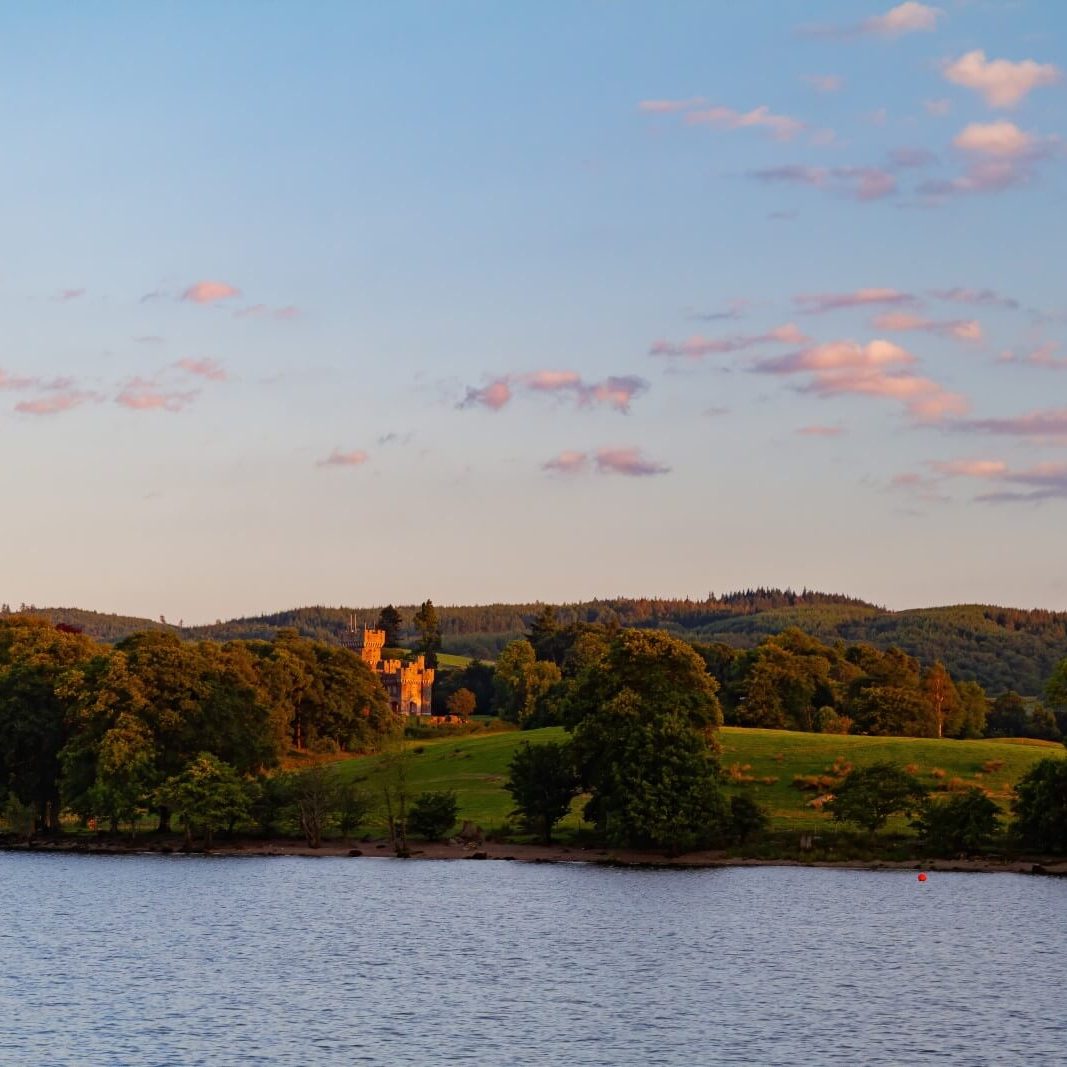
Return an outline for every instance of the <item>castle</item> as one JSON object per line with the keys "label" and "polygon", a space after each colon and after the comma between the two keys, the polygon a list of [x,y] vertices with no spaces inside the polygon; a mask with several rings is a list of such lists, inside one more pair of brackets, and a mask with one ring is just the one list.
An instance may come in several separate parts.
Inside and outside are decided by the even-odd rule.
{"label": "castle", "polygon": [[359,654],[364,663],[377,673],[389,697],[390,705],[394,712],[411,716],[430,716],[432,712],[432,689],[435,673],[434,669],[426,667],[424,656],[420,655],[407,665],[398,659],[381,659],[386,636],[386,631],[365,627],[357,631],[354,615],[342,640],[343,645]]}

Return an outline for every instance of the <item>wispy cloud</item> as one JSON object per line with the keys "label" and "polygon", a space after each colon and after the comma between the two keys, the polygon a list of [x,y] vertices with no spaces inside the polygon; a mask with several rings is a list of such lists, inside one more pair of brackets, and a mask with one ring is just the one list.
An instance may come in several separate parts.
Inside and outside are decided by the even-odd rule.
{"label": "wispy cloud", "polygon": [[941,9],[911,0],[906,1],[881,14],[869,17],[859,22],[833,25],[812,25],[801,27],[799,31],[802,35],[846,39],[864,36],[872,36],[887,39],[894,39],[911,33],[935,31],[943,13]]}
{"label": "wispy cloud", "polygon": [[256,304],[233,311],[233,317],[238,318],[271,318],[281,320],[290,320],[300,316],[300,309],[293,305],[289,305],[281,307],[274,307],[264,304]]}
{"label": "wispy cloud", "polygon": [[799,373],[847,370],[868,370],[915,364],[916,359],[911,353],[899,346],[885,340],[874,340],[864,345],[853,341],[838,341],[818,345],[779,357],[760,360],[754,366],[754,370],[763,374],[790,375]]}
{"label": "wispy cloud", "polygon": [[1045,342],[1028,352],[1017,356],[1011,349],[1003,352],[997,362],[1006,363],[1017,363],[1052,370],[1067,370],[1067,356],[1060,356],[1056,353],[1061,352],[1061,346],[1054,342]]}
{"label": "wispy cloud", "polygon": [[239,297],[242,291],[228,282],[208,280],[202,280],[192,284],[185,289],[181,296],[181,300],[197,304],[211,304]]}
{"label": "wispy cloud", "polygon": [[758,373],[781,375],[808,374],[809,378],[800,390],[822,396],[863,395],[890,399],[901,403],[912,418],[921,422],[934,422],[967,413],[968,403],[962,395],[948,391],[937,382],[902,369],[916,363],[916,358],[903,348],[884,340],[874,340],[864,345],[848,340],[819,345],[780,357],[757,362],[753,368]]}
{"label": "wispy cloud", "polygon": [[19,390],[32,387],[38,383],[38,378],[19,376],[14,376],[10,375],[2,369],[0,369],[0,389],[13,390]]}
{"label": "wispy cloud", "polygon": [[550,472],[568,475],[577,474],[589,468],[589,457],[586,452],[574,451],[563,451],[542,465],[543,469]]}
{"label": "wispy cloud", "polygon": [[933,180],[920,185],[917,191],[922,195],[935,199],[943,199],[952,195],[999,192],[1031,183],[1037,162],[1050,157],[1056,151],[1059,141],[1053,137],[1040,137],[1022,130],[1009,121],[1001,120],[991,123],[970,123],[953,139],[953,146],[969,160],[963,174],[951,180]]}
{"label": "wispy cloud", "polygon": [[898,191],[898,181],[894,174],[882,168],[857,166],[842,166],[829,168],[788,164],[779,166],[749,170],[745,177],[765,183],[802,185],[822,189],[840,196],[862,202],[872,202],[892,196]]}
{"label": "wispy cloud", "polygon": [[176,362],[176,367],[190,374],[215,381],[224,381],[228,379],[227,371],[215,360],[207,358],[203,359],[183,358]]}
{"label": "wispy cloud", "polygon": [[1067,407],[1058,409],[1039,409],[1015,416],[997,417],[959,421],[952,426],[954,430],[1001,436],[1019,437],[1039,441],[1045,440],[1057,443],[1067,443]]}
{"label": "wispy cloud", "polygon": [[1011,310],[1017,310],[1020,306],[1018,301],[989,289],[957,288],[929,290],[929,295],[939,300],[975,306],[988,307],[999,307]]}
{"label": "wispy cloud", "polygon": [[836,310],[875,306],[905,306],[915,302],[915,295],[890,288],[869,287],[842,293],[809,293],[796,295],[793,299],[795,305],[805,314],[820,314]]}
{"label": "wispy cloud", "polygon": [[808,437],[827,438],[842,436],[845,432],[844,428],[839,425],[823,425],[818,424],[800,427],[794,431],[796,435]]}
{"label": "wispy cloud", "polygon": [[86,292],[86,288],[72,288],[60,290],[55,296],[55,300],[59,302],[68,302],[84,296]]}
{"label": "wispy cloud", "polygon": [[494,411],[498,411],[508,404],[512,397],[512,391],[507,378],[495,378],[483,387],[468,387],[464,399],[456,406],[463,408],[482,406]]}
{"label": "wispy cloud", "polygon": [[821,93],[835,93],[841,90],[844,85],[844,78],[835,74],[829,74],[825,75],[805,75],[802,80],[810,86],[815,91]]}
{"label": "wispy cloud", "polygon": [[736,299],[730,301],[724,309],[712,312],[688,312],[687,318],[703,321],[721,321],[741,319],[751,305],[751,301],[744,299]]}
{"label": "wispy cloud", "polygon": [[640,477],[661,475],[670,472],[670,467],[644,457],[639,449],[631,447],[623,448],[605,448],[597,449],[595,456],[596,471],[603,474],[618,474],[633,477]]}
{"label": "wispy cloud", "polygon": [[723,338],[711,339],[696,335],[682,342],[657,341],[650,347],[649,354],[653,356],[682,357],[695,360],[711,355],[730,354],[771,343],[802,344],[809,340],[794,323],[786,323],[763,334],[739,335]]}
{"label": "wispy cloud", "polygon": [[325,458],[317,461],[316,466],[321,467],[357,467],[363,465],[369,458],[368,453],[362,450],[344,451],[336,448]]}
{"label": "wispy cloud", "polygon": [[978,92],[990,107],[1003,109],[1014,108],[1031,92],[1038,87],[1053,85],[1061,79],[1063,73],[1054,64],[1042,64],[1030,59],[1015,62],[1003,59],[988,60],[983,50],[974,50],[943,66],[943,74],[948,81]]}
{"label": "wispy cloud", "polygon": [[933,320],[905,311],[888,311],[874,317],[873,322],[874,328],[895,332],[907,332],[914,331],[950,337],[962,341],[974,343],[982,341],[983,335],[981,325],[975,320],[953,320],[945,321]]}
{"label": "wispy cloud", "polygon": [[645,379],[632,375],[611,376],[600,381],[587,382],[576,371],[547,369],[499,377],[480,387],[468,387],[464,399],[457,405],[462,408],[481,406],[496,411],[506,406],[513,398],[517,390],[535,394],[571,397],[580,408],[603,405],[628,414],[633,400],[648,390],[649,384]]}
{"label": "wispy cloud", "polygon": [[97,399],[96,395],[91,392],[78,390],[58,391],[51,395],[20,402],[15,405],[15,410],[20,413],[39,416],[60,414],[74,409],[89,401]]}
{"label": "wispy cloud", "polygon": [[591,469],[602,475],[620,475],[628,477],[650,477],[669,473],[670,467],[649,459],[637,447],[604,447],[589,453],[578,451],[564,451],[542,464],[542,469],[552,474],[575,475]]}
{"label": "wispy cloud", "polygon": [[951,101],[945,98],[937,98],[925,100],[923,105],[928,114],[937,117],[946,117],[952,112],[952,105]]}
{"label": "wispy cloud", "polygon": [[905,146],[892,149],[889,154],[889,166],[898,170],[923,168],[937,163],[938,159],[936,155],[928,150],[923,148]]}
{"label": "wispy cloud", "polygon": [[979,494],[974,500],[985,503],[1031,503],[1054,499],[1067,499],[1067,462],[1044,462],[1016,470],[1002,459],[957,459],[946,461],[928,461],[927,466],[933,473],[931,477],[899,475],[895,480],[901,487],[926,486],[939,481],[958,479],[976,480],[1018,488],[1000,489]]}
{"label": "wispy cloud", "polygon": [[164,337],[157,335],[141,335],[133,337],[133,342],[140,344],[148,344],[152,345],[161,344],[164,342]]}
{"label": "wispy cloud", "polygon": [[199,391],[178,391],[168,390],[153,381],[135,377],[125,384],[115,398],[115,403],[130,410],[139,411],[165,411],[175,413],[183,410],[195,401]]}
{"label": "wispy cloud", "polygon": [[729,131],[750,128],[764,129],[773,139],[784,141],[792,140],[807,128],[806,123],[790,116],[773,112],[767,105],[761,105],[746,111],[740,111],[726,106],[709,104],[703,97],[693,97],[682,100],[646,100],[639,103],[638,109],[647,114],[680,114],[687,125],[704,126]]}

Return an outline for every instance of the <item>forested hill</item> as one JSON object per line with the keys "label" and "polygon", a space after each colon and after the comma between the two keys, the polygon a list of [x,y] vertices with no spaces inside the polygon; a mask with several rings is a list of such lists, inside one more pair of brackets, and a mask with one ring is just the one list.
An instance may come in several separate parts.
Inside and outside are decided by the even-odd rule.
{"label": "forested hill", "polygon": [[[855,598],[818,592],[756,589],[698,600],[615,598],[560,606],[556,611],[562,624],[579,621],[668,629],[681,637],[703,642],[720,641],[740,648],[755,645],[762,637],[793,625],[825,641],[869,642],[882,649],[896,644],[925,663],[940,659],[957,679],[978,681],[990,694],[1012,689],[1030,695],[1038,694],[1057,661],[1067,654],[1067,613],[973,605],[890,611]],[[137,619],[80,610],[30,608],[33,612],[82,629],[101,640],[114,641],[141,628],[170,629],[192,639],[269,638],[281,627],[292,627],[315,639],[338,638],[354,613],[358,625],[375,623],[379,608],[309,607],[195,627],[181,627],[157,620]],[[541,603],[437,607],[445,650],[492,659],[504,644],[520,635],[544,607]],[[397,605],[406,627],[410,627],[416,605]],[[413,629],[405,636],[414,641]]]}

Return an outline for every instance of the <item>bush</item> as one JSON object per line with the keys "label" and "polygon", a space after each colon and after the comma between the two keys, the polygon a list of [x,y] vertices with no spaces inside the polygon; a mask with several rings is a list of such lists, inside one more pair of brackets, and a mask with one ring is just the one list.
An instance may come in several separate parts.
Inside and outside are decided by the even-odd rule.
{"label": "bush", "polygon": [[1016,797],[1013,807],[1016,816],[1015,827],[1024,845],[1041,851],[1054,852],[1067,852],[1067,759],[1044,759],[1032,767],[1016,786]]}
{"label": "bush", "polygon": [[730,800],[730,807],[728,833],[731,840],[743,844],[751,837],[765,831],[770,822],[768,812],[752,798],[745,795],[735,795]]}
{"label": "bush", "polygon": [[999,808],[981,789],[972,788],[943,802],[927,800],[919,816],[913,823],[922,841],[936,854],[947,855],[979,851],[988,845],[998,829]]}
{"label": "bush", "polygon": [[902,812],[909,815],[918,808],[926,796],[926,790],[916,778],[893,763],[878,762],[850,771],[835,789],[833,800],[825,805],[836,821],[854,822],[872,832],[884,826],[890,816]]}
{"label": "bush", "polygon": [[445,792],[423,792],[415,798],[407,818],[407,826],[416,835],[430,841],[438,841],[445,837],[456,823],[458,811],[458,801],[455,791]]}

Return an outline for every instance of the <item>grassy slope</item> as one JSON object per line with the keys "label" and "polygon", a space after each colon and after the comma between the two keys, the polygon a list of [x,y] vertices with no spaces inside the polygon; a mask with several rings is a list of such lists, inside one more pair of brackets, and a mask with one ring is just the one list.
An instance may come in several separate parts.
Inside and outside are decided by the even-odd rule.
{"label": "grassy slope", "polygon": [[[829,816],[807,805],[816,793],[797,790],[792,784],[794,775],[822,775],[839,757],[855,766],[886,759],[913,766],[920,779],[930,786],[944,785],[954,779],[987,788],[1006,809],[1012,784],[1039,758],[1067,756],[1062,745],[1030,741],[964,741],[824,735],[784,731],[723,728],[722,767],[740,766],[747,777],[779,779],[774,784],[750,783],[729,785],[729,792],[748,791],[770,810],[775,830],[814,830],[831,825]],[[566,738],[561,727],[539,730],[411,742],[410,791],[455,789],[460,801],[460,819],[470,819],[487,829],[502,824],[513,804],[503,787],[507,765],[516,748],[525,741],[536,743]],[[366,779],[367,787],[376,793],[380,759],[371,757],[347,761],[340,765],[345,776]],[[563,830],[578,828],[578,805],[562,825]],[[981,768],[990,761],[1002,761],[1003,768],[989,773]],[[935,768],[944,771],[944,778],[932,775]],[[905,829],[902,819],[896,828]]]}

